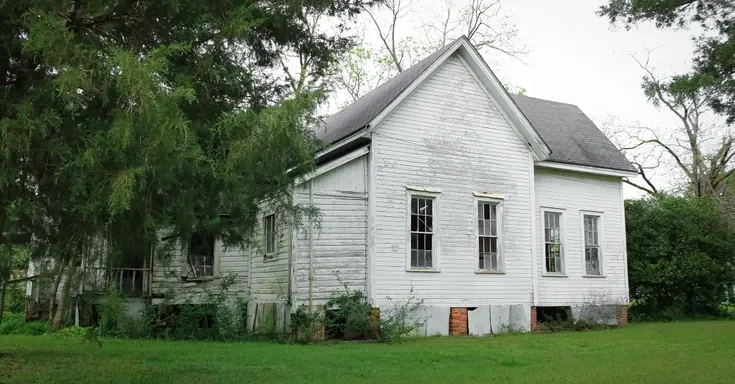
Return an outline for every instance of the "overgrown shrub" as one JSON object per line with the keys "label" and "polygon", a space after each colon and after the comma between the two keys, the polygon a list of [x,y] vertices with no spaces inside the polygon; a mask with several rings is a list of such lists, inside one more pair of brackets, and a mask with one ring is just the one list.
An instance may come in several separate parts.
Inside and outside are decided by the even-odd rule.
{"label": "overgrown shrub", "polygon": [[92,337],[96,337],[98,329],[92,327],[88,327],[70,326],[71,327],[62,328],[52,334],[57,338],[68,339],[86,339]]}
{"label": "overgrown shrub", "polygon": [[377,325],[371,318],[372,307],[365,296],[359,290],[351,293],[349,291],[345,294],[337,297],[329,301],[326,306],[325,323],[325,336],[330,339],[341,339],[345,340],[366,339],[373,339],[377,337]]}
{"label": "overgrown shrub", "polygon": [[101,302],[98,306],[99,318],[99,332],[101,337],[113,337],[118,336],[121,324],[126,316],[125,299],[121,293],[117,289],[113,283],[109,289],[106,295],[102,298]]}
{"label": "overgrown shrub", "polygon": [[382,341],[389,342],[399,342],[408,336],[413,335],[422,325],[427,320],[416,315],[421,304],[423,304],[423,300],[417,300],[412,296],[406,302],[394,303],[391,309],[387,309],[381,314],[380,327],[380,337]]}
{"label": "overgrown shrub", "polygon": [[296,312],[291,315],[291,320],[290,324],[291,330],[291,340],[298,343],[311,343],[320,339],[324,330],[325,326],[323,313],[320,311],[314,311],[310,313],[305,305],[303,305],[298,308]]}
{"label": "overgrown shrub", "polygon": [[335,340],[377,340],[385,342],[398,342],[415,333],[417,329],[421,327],[426,319],[418,316],[418,308],[423,302],[412,297],[404,302],[394,302],[392,307],[384,309],[382,313],[370,304],[368,298],[359,291],[352,291],[346,290],[345,293],[328,301],[323,314],[316,312],[310,314],[303,305],[291,318],[292,336],[296,342],[309,342],[318,335],[323,326],[325,338]]}
{"label": "overgrown shrub", "polygon": [[25,301],[26,287],[25,283],[15,283],[11,284],[8,284],[6,289],[5,306],[4,313],[23,313],[25,309]]}
{"label": "overgrown shrub", "polygon": [[249,336],[246,323],[247,317],[247,301],[241,299],[231,300],[228,294],[230,288],[235,282],[236,275],[229,275],[222,278],[216,290],[206,290],[198,298],[187,297],[182,304],[174,304],[174,297],[169,297],[162,303],[149,309],[143,317],[143,321],[139,325],[144,331],[146,326],[150,327],[150,334],[154,337],[163,337],[173,339],[206,340],[227,341],[243,340]]}
{"label": "overgrown shrub", "polygon": [[728,300],[728,295],[735,280],[735,225],[719,209],[714,199],[667,197],[662,199],[629,200],[625,203],[630,293],[633,304],[630,311],[634,320],[670,320],[690,317],[717,316],[721,314],[720,305]]}
{"label": "overgrown shrub", "polygon": [[33,322],[26,322],[25,319],[24,314],[20,313],[5,313],[3,317],[2,323],[0,323],[0,335],[42,335],[50,332],[50,327],[48,323],[39,321]]}

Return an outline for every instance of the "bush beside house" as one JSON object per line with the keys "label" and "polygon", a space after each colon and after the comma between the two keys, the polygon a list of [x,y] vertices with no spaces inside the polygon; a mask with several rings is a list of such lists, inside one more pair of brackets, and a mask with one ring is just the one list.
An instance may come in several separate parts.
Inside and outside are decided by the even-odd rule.
{"label": "bush beside house", "polygon": [[625,202],[629,277],[632,318],[640,320],[670,320],[686,318],[719,316],[723,315],[723,305],[730,301],[735,277],[735,226],[714,199],[699,198],[666,197],[658,199],[629,200]]}

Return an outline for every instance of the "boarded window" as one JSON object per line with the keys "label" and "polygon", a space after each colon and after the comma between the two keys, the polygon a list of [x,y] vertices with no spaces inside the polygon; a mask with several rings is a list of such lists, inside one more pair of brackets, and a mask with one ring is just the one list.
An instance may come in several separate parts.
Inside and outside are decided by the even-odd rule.
{"label": "boarded window", "polygon": [[191,269],[189,276],[193,274],[194,278],[203,277],[214,277],[214,262],[215,254],[214,250],[215,244],[215,239],[213,235],[203,233],[199,232],[195,232],[191,237],[189,248],[189,261]]}
{"label": "boarded window", "polygon": [[264,231],[264,246],[265,252],[267,257],[272,257],[276,252],[276,225],[275,214],[271,214],[264,217],[263,225]]}
{"label": "boarded window", "polygon": [[499,250],[498,211],[498,203],[478,202],[478,240],[479,244],[478,249],[478,258],[479,264],[478,268],[482,270],[490,270],[497,271],[501,269],[500,264]]}
{"label": "boarded window", "polygon": [[545,269],[547,273],[563,273],[562,246],[562,235],[561,220],[562,214],[557,212],[544,212],[544,235],[545,257]]}
{"label": "boarded window", "polygon": [[434,206],[435,199],[428,197],[411,197],[411,203],[410,226],[410,238],[411,268],[433,268],[434,264]]}
{"label": "boarded window", "polygon": [[588,215],[584,215],[584,229],[585,253],[586,275],[601,275],[601,252],[599,240],[599,216]]}

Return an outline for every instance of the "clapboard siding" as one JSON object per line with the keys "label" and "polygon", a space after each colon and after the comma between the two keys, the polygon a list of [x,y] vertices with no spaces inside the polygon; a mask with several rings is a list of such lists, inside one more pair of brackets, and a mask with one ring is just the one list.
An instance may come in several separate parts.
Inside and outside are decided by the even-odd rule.
{"label": "clapboard siding", "polygon": [[[328,300],[349,290],[365,292],[367,267],[366,252],[367,222],[367,207],[366,178],[367,156],[362,156],[313,179],[311,187],[307,181],[297,189],[295,197],[300,204],[307,205],[312,204],[319,212],[318,225],[314,226],[311,249],[313,277],[312,300],[315,305],[323,304]],[[294,260],[294,298],[297,305],[309,303],[309,224],[304,222],[297,230]],[[309,191],[312,187],[311,198]]]}
{"label": "clapboard siding", "polygon": [[[185,251],[181,246],[181,242],[177,242],[160,247],[154,258],[151,290],[152,296],[158,300],[165,296],[171,298],[176,302],[182,302],[188,300],[195,302],[201,300],[203,294],[210,292],[217,292],[220,288],[220,280],[216,279],[212,281],[198,282],[185,282],[181,280],[182,266],[185,260]],[[248,252],[240,246],[225,247],[220,240],[216,244],[219,255],[220,277],[235,274],[235,284],[229,288],[228,294],[233,297],[248,297]]]}
{"label": "clapboard siding", "polygon": [[313,179],[313,187],[314,191],[332,191],[355,192],[366,192],[366,156],[363,156],[346,163]]}
{"label": "clapboard siding", "polygon": [[[532,303],[531,215],[530,196],[532,179],[531,154],[463,63],[455,56],[450,58],[374,129],[371,147],[375,181],[375,218],[371,221],[374,271],[372,299],[379,304],[387,297],[396,300],[405,300],[413,295],[429,304],[467,305]],[[440,189],[438,207],[439,273],[407,272],[408,214],[406,184]],[[504,235],[501,240],[505,261],[505,274],[476,274],[476,204],[473,193],[478,191],[504,194]]]}
{"label": "clapboard siding", "polygon": [[257,227],[254,232],[252,244],[247,250],[250,262],[250,299],[259,302],[286,302],[288,297],[289,275],[289,255],[291,251],[291,220],[287,220],[280,214],[276,214],[276,233],[277,251],[275,255],[269,258],[265,258],[263,227],[264,217],[271,213],[267,208],[262,207]]}
{"label": "clapboard siding", "polygon": [[[562,217],[564,222],[563,245],[567,277],[543,277],[544,263],[542,208],[538,208],[537,216],[539,265],[539,305],[544,306],[579,304],[604,300],[625,302],[627,290],[626,276],[624,215],[622,203],[622,187],[620,178],[597,176],[573,172],[552,170],[536,167],[535,188],[538,207],[551,207],[563,210]],[[585,269],[583,250],[582,219],[583,211],[591,211],[602,212],[602,230],[601,234],[604,278],[595,278],[583,277]]]}

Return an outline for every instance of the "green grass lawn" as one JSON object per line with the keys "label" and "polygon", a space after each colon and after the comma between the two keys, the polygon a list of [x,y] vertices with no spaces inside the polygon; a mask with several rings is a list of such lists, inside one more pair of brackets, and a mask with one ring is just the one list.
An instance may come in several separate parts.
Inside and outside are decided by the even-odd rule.
{"label": "green grass lawn", "polygon": [[389,383],[403,382],[568,383],[667,383],[735,383],[735,322],[700,322],[632,325],[624,329],[548,334],[517,334],[488,338],[431,338],[414,340],[394,345],[366,343],[342,343],[305,346],[261,343],[226,343],[103,340],[103,347],[73,339],[59,339],[53,336],[0,336],[0,383],[149,383],[310,382]]}

